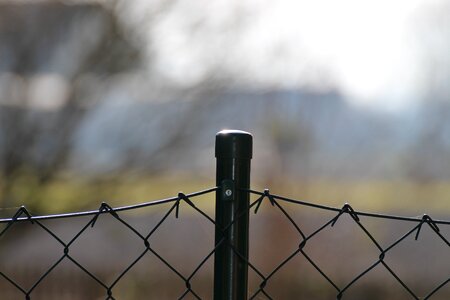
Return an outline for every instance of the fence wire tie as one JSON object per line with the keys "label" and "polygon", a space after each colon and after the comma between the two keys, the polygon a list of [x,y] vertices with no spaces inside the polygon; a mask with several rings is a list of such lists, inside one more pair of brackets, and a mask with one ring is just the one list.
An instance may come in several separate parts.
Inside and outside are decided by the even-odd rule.
{"label": "fence wire tie", "polygon": [[112,292],[111,288],[108,288],[107,291],[108,299],[116,299],[112,296]]}
{"label": "fence wire tie", "polygon": [[267,279],[264,279],[260,284],[259,286],[261,290],[263,290],[267,284]]}
{"label": "fence wire tie", "polygon": [[259,208],[262,203],[262,202],[265,198],[269,199],[270,202],[273,207],[275,204],[275,200],[271,194],[270,193],[269,189],[265,189],[263,194],[256,200],[257,204],[254,211],[255,215],[258,212]]}
{"label": "fence wire tie", "polygon": [[359,223],[360,220],[357,214],[351,206],[347,203],[346,202],[339,212],[337,216],[336,216],[331,224],[331,227],[333,227],[342,214],[343,215],[344,213],[348,213],[355,221]]}
{"label": "fence wire tie", "polygon": [[189,280],[186,280],[185,283],[185,285],[188,290],[193,290],[191,288],[191,284]]}
{"label": "fence wire tie", "polygon": [[35,222],[31,219],[32,217],[32,216],[28,211],[25,206],[21,206],[16,212],[12,218],[12,222],[16,221],[18,219],[23,215],[25,215],[29,220],[33,225],[34,223]]}
{"label": "fence wire tie", "polygon": [[102,202],[99,208],[97,213],[95,215],[92,221],[91,227],[95,227],[94,226],[100,214],[104,212],[108,212],[113,215],[113,216],[117,218],[119,217],[117,213],[116,213],[112,207],[105,202]]}
{"label": "fence wire tie", "polygon": [[418,227],[417,230],[415,238],[415,240],[418,240],[419,235],[423,224],[426,223],[437,233],[441,231],[440,230],[436,223],[434,221],[429,215],[425,214],[424,214]]}
{"label": "fence wire tie", "polygon": [[298,247],[299,249],[300,250],[301,250],[306,246],[307,240],[308,239],[303,239],[300,243]]}
{"label": "fence wire tie", "polygon": [[181,200],[185,201],[188,204],[193,207],[195,207],[194,203],[183,193],[181,192],[178,193],[178,198],[175,204],[175,217],[178,218],[179,216],[179,208]]}
{"label": "fence wire tie", "polygon": [[379,260],[380,262],[384,261],[385,256],[386,254],[386,250],[382,250],[382,251],[379,256]]}

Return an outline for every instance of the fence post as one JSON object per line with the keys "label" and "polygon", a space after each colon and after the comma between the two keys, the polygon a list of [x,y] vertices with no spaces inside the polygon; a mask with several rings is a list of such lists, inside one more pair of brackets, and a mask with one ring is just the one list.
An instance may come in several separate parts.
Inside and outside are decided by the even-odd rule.
{"label": "fence post", "polygon": [[[214,265],[214,300],[246,300],[248,292],[248,266],[246,262],[248,258],[249,240],[248,236],[249,230],[249,193],[241,189],[248,189],[250,185],[250,163],[252,156],[252,134],[243,131],[233,130],[223,130],[216,134],[215,155],[217,160],[216,183],[219,188],[216,195],[216,215],[215,219],[217,226],[215,232],[215,245],[218,245],[215,252]],[[219,228],[227,228],[224,232]]]}

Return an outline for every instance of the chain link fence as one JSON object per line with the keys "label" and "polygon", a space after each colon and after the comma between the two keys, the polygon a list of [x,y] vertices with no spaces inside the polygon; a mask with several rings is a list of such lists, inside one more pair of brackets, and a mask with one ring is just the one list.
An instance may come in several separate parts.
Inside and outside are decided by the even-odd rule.
{"label": "chain link fence", "polygon": [[[97,210],[58,215],[34,216],[24,207],[20,207],[12,217],[0,220],[0,288],[4,299],[253,299],[450,299],[450,245],[449,241],[450,221],[437,219],[425,214],[420,217],[406,217],[357,211],[349,204],[336,208],[272,194],[269,190],[257,191],[249,188],[249,161],[251,157],[248,136],[244,135],[246,145],[239,145],[242,132],[227,132],[217,137],[227,139],[216,154],[218,161],[217,187],[189,194],[179,193],[176,197],[116,208],[103,202]],[[39,263],[43,266],[31,276],[25,276],[23,270]],[[116,226],[116,231],[107,232],[100,226],[101,221]],[[414,259],[399,265],[397,261],[412,255]],[[66,276],[65,269],[71,269],[76,276]],[[85,237],[97,231],[99,233],[84,241]],[[346,246],[353,248],[355,252],[346,252]],[[212,210],[213,197],[216,201],[216,209]],[[357,257],[360,253],[366,253],[363,260]],[[189,222],[177,222],[185,216]],[[65,224],[70,224],[70,230],[63,230]],[[107,256],[114,256],[114,260],[106,260]],[[379,282],[375,289],[373,282]]]}

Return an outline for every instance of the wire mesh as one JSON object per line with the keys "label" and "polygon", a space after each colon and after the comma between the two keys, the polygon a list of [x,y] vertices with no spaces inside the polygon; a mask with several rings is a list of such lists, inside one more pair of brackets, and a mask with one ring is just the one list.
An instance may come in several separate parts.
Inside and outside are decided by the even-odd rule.
{"label": "wire mesh", "polygon": [[[256,289],[249,292],[249,299],[260,299],[261,294],[268,299],[273,299],[266,288],[267,284],[291,262],[298,256],[303,257],[334,291],[336,299],[344,299],[348,292],[360,281],[378,267],[384,268],[387,272],[407,294],[409,299],[431,299],[450,282],[450,269],[446,270],[447,277],[430,288],[426,295],[418,295],[414,287],[407,283],[386,260],[392,251],[406,241],[408,237],[413,236],[414,240],[418,240],[424,226],[428,226],[434,234],[434,238],[438,240],[444,245],[448,254],[450,244],[440,227],[450,225],[450,221],[436,220],[425,214],[419,218],[415,218],[355,211],[350,204],[346,203],[342,208],[330,207],[292,199],[272,194],[267,189],[262,192],[251,190],[247,191],[258,198],[249,205],[256,215],[263,201],[268,201],[273,210],[278,210],[281,214],[295,230],[298,241],[298,246],[275,266],[270,272],[263,273],[249,261],[248,266],[259,276],[259,284]],[[377,255],[369,265],[361,270],[345,284],[338,284],[331,275],[320,266],[320,262],[314,259],[311,254],[306,250],[306,246],[321,235],[326,229],[333,228],[343,215],[348,215],[353,222],[376,251]],[[403,234],[388,245],[384,247],[364,224],[362,217],[390,220],[401,222],[412,223],[411,227]],[[285,204],[292,204],[303,207],[310,207],[324,211],[334,212],[334,216],[307,234],[293,217],[285,208]],[[449,260],[449,256],[437,259]],[[441,299],[446,299],[450,296],[448,293]],[[347,261],[351,262],[352,258],[347,256]],[[407,251],[414,251],[413,248]]]}
{"label": "wire mesh", "polygon": [[[173,278],[184,285],[183,291],[174,299],[211,299],[199,292],[200,287],[193,283],[195,278],[208,262],[211,262],[217,248],[224,244],[232,249],[236,255],[245,261],[253,275],[256,284],[249,288],[248,299],[281,299],[272,293],[273,289],[269,288],[270,284],[280,282],[275,278],[280,275],[286,267],[297,259],[302,259],[310,268],[332,291],[335,299],[350,299],[351,290],[377,269],[383,269],[409,299],[448,299],[449,295],[444,290],[450,281],[449,270],[444,270],[447,277],[431,286],[424,295],[400,273],[389,259],[391,254],[412,238],[416,241],[420,239],[426,226],[433,235],[433,238],[442,244],[447,254],[450,246],[448,235],[449,221],[434,219],[428,215],[416,218],[370,213],[357,211],[348,203],[339,208],[325,206],[288,198],[272,194],[269,190],[259,191],[245,190],[253,196],[248,210],[239,211],[234,219],[238,219],[239,215],[251,213],[255,217],[261,216],[260,211],[269,207],[272,212],[277,212],[284,220],[284,228],[278,228],[279,232],[290,229],[295,234],[289,238],[296,243],[295,249],[282,251],[285,255],[269,268],[262,268],[255,262],[252,253],[249,259],[238,252],[230,242],[224,238],[210,244],[199,262],[189,271],[167,259],[166,253],[153,245],[151,239],[161,230],[161,226],[172,217],[178,218],[181,212],[180,204],[186,205],[208,224],[208,230],[213,233],[217,226],[213,218],[198,206],[195,202],[198,196],[215,194],[220,188],[213,188],[190,194],[179,193],[176,197],[129,206],[114,208],[103,202],[98,210],[66,214],[43,216],[32,216],[25,207],[19,208],[12,218],[0,219],[0,249],[4,242],[15,243],[13,238],[9,240],[4,238],[20,222],[38,229],[56,244],[59,252],[58,256],[47,269],[37,276],[36,280],[27,285],[20,282],[0,265],[0,279],[26,299],[36,299],[36,291],[60,265],[68,263],[87,276],[90,282],[102,290],[101,299],[123,299],[118,292],[119,284],[144,258],[149,256],[158,261],[160,266],[171,273]],[[73,247],[89,229],[95,229],[101,215],[107,215],[118,223],[130,235],[138,240],[138,254],[110,281],[106,281],[91,270],[90,266],[79,260],[72,252]],[[308,246],[327,234],[330,229],[334,229],[345,215],[351,222],[344,225],[356,227],[371,247],[371,253],[375,253],[368,265],[357,271],[355,275],[345,282],[336,279],[323,263]],[[132,224],[122,217],[123,212],[138,210],[148,206],[161,207],[168,204],[168,209],[162,213],[162,217],[150,227],[144,230]],[[367,224],[372,219],[399,222],[408,227],[400,236],[386,244],[380,242]],[[295,217],[296,210],[292,210],[292,205],[301,210],[309,208],[322,212],[329,212],[332,216],[312,229],[306,229]],[[79,217],[88,218],[81,228],[68,238],[63,237],[45,222],[55,219],[66,219],[68,223]],[[232,224],[218,229],[225,232]],[[293,295],[291,299],[302,299],[301,295]],[[184,255],[189,256],[185,249],[178,248]],[[447,262],[449,257],[436,257]],[[250,244],[250,252],[258,250]],[[273,244],[272,247],[283,247],[283,244]],[[352,261],[352,257],[346,257],[347,263]],[[320,299],[313,296],[308,299]],[[338,233],[331,230],[332,235]],[[269,235],[265,231],[261,235]],[[297,270],[301,273],[307,270]]]}
{"label": "wire mesh", "polygon": [[[56,268],[64,262],[69,262],[89,277],[97,286],[102,288],[104,292],[104,299],[116,299],[114,291],[119,282],[147,255],[151,255],[161,262],[163,266],[172,272],[178,280],[183,282],[185,286],[184,291],[177,298],[182,299],[188,296],[192,297],[196,299],[201,299],[191,284],[192,279],[211,257],[214,251],[212,251],[188,274],[183,273],[166,259],[163,253],[158,252],[150,243],[150,239],[160,228],[163,223],[167,221],[170,215],[174,215],[179,218],[180,204],[184,202],[213,224],[215,223],[206,213],[199,209],[190,199],[203,195],[215,192],[216,188],[206,190],[186,195],[180,192],[177,197],[130,206],[114,208],[105,203],[101,204],[98,210],[66,214],[43,216],[32,216],[25,207],[19,208],[12,218],[0,220],[4,226],[0,232],[0,238],[4,237],[11,229],[19,223],[28,222],[39,229],[44,232],[58,244],[60,249],[60,255],[48,269],[38,276],[38,279],[28,286],[21,284],[10,275],[0,268],[0,278],[2,278],[23,295],[24,299],[33,299],[33,293]],[[103,280],[88,268],[89,266],[84,265],[75,257],[71,255],[71,247],[86,233],[88,228],[95,228],[98,220],[101,215],[108,215],[118,221],[122,226],[128,230],[128,234],[137,237],[141,242],[140,253],[110,282]],[[161,206],[168,203],[171,204],[169,208],[158,222],[148,231],[143,233],[121,217],[121,212],[139,209],[150,206]],[[90,217],[83,227],[70,238],[65,240],[61,237],[44,222],[54,219],[62,219],[67,218],[68,223],[74,218],[83,216]],[[22,262],[25,264],[29,262]]]}

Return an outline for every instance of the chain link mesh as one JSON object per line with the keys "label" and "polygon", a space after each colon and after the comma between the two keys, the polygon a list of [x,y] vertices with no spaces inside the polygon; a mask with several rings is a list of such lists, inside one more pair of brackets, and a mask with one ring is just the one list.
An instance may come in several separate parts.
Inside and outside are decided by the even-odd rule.
{"label": "chain link mesh", "polygon": [[[264,274],[254,267],[251,262],[248,262],[249,267],[259,276],[260,280],[259,286],[255,290],[250,292],[250,299],[259,299],[259,295],[263,295],[269,299],[273,299],[266,289],[267,283],[288,264],[297,256],[302,256],[335,291],[336,299],[344,299],[347,292],[378,266],[385,268],[390,276],[406,291],[410,299],[432,299],[435,294],[446,286],[450,282],[450,277],[446,278],[430,289],[427,295],[423,296],[417,295],[413,286],[408,285],[395,270],[386,260],[390,252],[411,236],[417,241],[423,227],[428,226],[434,234],[434,237],[439,240],[447,247],[447,252],[450,248],[450,244],[448,238],[444,236],[440,226],[450,226],[450,221],[434,220],[430,216],[425,214],[420,218],[412,218],[355,211],[350,204],[346,203],[341,209],[337,208],[314,204],[271,194],[267,188],[262,192],[250,190],[248,192],[258,197],[250,204],[250,209],[253,209],[256,214],[264,200],[269,201],[270,205],[274,210],[278,210],[288,221],[295,230],[297,234],[298,242],[298,247],[269,272]],[[368,267],[362,270],[346,284],[340,285],[324,270],[320,267],[320,263],[312,258],[310,253],[306,250],[306,245],[319,236],[327,229],[334,227],[337,222],[345,214],[349,215],[351,219],[379,254]],[[375,237],[364,224],[360,217],[374,218],[404,222],[413,223],[412,227],[388,246],[382,247]],[[306,206],[321,210],[334,212],[335,215],[310,233],[305,233],[291,215],[283,206],[288,203],[304,207]],[[450,276],[450,270],[447,270],[447,276]],[[450,297],[448,294],[444,297]],[[443,259],[449,259],[449,257]]]}
{"label": "chain link mesh", "polygon": [[[178,295],[176,299],[203,299],[193,281],[205,264],[211,261],[218,247],[225,244],[233,250],[235,254],[245,261],[258,283],[249,289],[249,299],[279,299],[272,295],[268,286],[278,274],[297,258],[303,258],[334,292],[335,299],[344,299],[353,288],[377,268],[383,268],[405,293],[412,299],[433,299],[450,281],[448,277],[430,287],[426,295],[419,295],[414,286],[407,283],[387,259],[393,250],[396,249],[410,237],[418,240],[425,226],[429,228],[435,237],[448,251],[450,244],[447,236],[448,230],[442,230],[442,226],[449,229],[450,221],[436,220],[427,215],[417,218],[413,218],[378,214],[356,211],[350,204],[346,204],[341,208],[337,208],[314,204],[271,194],[269,190],[259,191],[245,190],[253,196],[248,210],[239,211],[234,219],[238,219],[240,215],[251,213],[259,217],[263,202],[268,202],[266,206],[280,214],[286,223],[295,233],[297,247],[280,260],[269,270],[263,270],[252,261],[239,253],[228,240],[224,238],[211,244],[211,248],[196,266],[188,272],[165,258],[165,254],[153,247],[150,240],[170,216],[179,217],[181,203],[187,205],[211,227],[207,228],[213,233],[217,226],[214,219],[196,205],[195,200],[199,195],[214,195],[220,188],[213,188],[190,194],[179,193],[177,197],[144,203],[138,205],[115,208],[103,202],[98,210],[59,215],[39,216],[32,216],[25,207],[19,208],[12,218],[0,219],[0,248],[5,241],[4,236],[20,223],[27,223],[37,228],[58,244],[60,256],[31,284],[26,286],[18,281],[0,266],[0,279],[17,291],[26,299],[34,299],[35,291],[54,270],[63,263],[69,263],[88,276],[93,283],[102,289],[104,299],[117,299],[117,287],[119,282],[147,256],[151,256],[160,262],[163,267],[171,272],[184,286],[184,290]],[[100,215],[107,215],[116,221],[131,235],[140,240],[139,253],[113,280],[108,282],[98,276],[86,265],[78,260],[71,252],[73,245],[87,232],[88,228],[95,228]],[[354,225],[360,231],[377,254],[368,266],[359,270],[357,274],[346,283],[340,283],[322,266],[322,262],[315,258],[307,246],[337,224],[346,214]],[[389,220],[411,225],[402,235],[387,245],[383,246],[365,224],[368,219]],[[126,221],[122,216],[123,211],[132,211],[151,206],[157,207],[169,204],[168,210],[163,213],[159,221],[149,229],[144,231]],[[288,209],[292,204],[301,209],[307,207],[332,213],[332,217],[311,231],[303,228]],[[82,228],[68,239],[62,237],[45,223],[52,219],[67,219],[67,223],[78,217],[89,218]],[[229,224],[223,228],[219,228],[223,233],[233,224]],[[276,247],[284,245],[272,245]]]}

